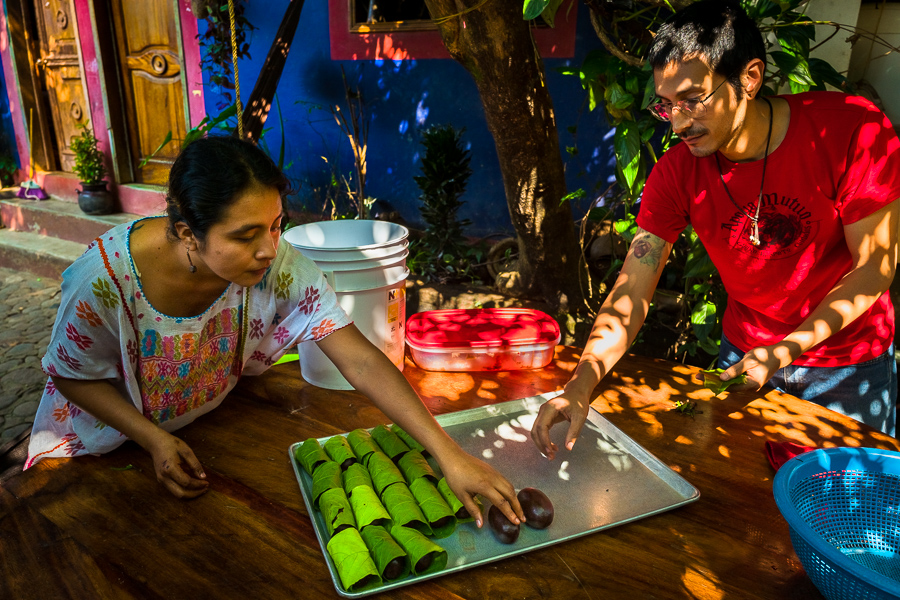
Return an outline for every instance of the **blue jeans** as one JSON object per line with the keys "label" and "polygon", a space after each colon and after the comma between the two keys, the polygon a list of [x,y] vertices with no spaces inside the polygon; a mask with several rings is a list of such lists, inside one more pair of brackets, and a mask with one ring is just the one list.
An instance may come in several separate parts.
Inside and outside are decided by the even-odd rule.
{"label": "blue jeans", "polygon": [[[789,365],[777,371],[767,384],[776,389],[851,417],[891,436],[895,436],[897,389],[897,367],[892,344],[890,349],[875,359],[853,365],[833,367],[812,367]],[[734,346],[723,334],[720,346],[718,366],[725,369],[741,360],[746,353]]]}

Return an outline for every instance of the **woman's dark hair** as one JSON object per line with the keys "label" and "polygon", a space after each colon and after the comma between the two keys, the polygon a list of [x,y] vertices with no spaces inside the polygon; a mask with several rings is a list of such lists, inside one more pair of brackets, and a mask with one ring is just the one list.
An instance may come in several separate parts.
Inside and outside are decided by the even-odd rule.
{"label": "woman's dark hair", "polygon": [[647,58],[653,69],[662,68],[673,62],[680,62],[697,57],[704,61],[713,71],[726,77],[740,99],[743,93],[740,78],[743,68],[755,57],[766,63],[766,49],[762,35],[755,21],[750,18],[738,2],[734,0],[700,0],[673,14],[659,30],[651,45]]}
{"label": "woman's dark hair", "polygon": [[241,193],[254,185],[277,188],[282,198],[289,192],[290,184],[287,178],[268,155],[252,143],[232,136],[210,136],[193,141],[181,151],[170,170],[167,199],[167,211],[170,233],[174,233],[174,225],[181,221],[185,222],[198,240],[203,241],[211,226],[221,221],[227,208],[233,204]]}

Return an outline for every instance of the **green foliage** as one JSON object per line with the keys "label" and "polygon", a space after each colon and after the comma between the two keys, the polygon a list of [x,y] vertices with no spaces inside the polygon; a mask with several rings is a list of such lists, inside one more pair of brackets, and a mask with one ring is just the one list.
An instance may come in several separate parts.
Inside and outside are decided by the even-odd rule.
{"label": "green foliage", "polygon": [[[212,0],[204,17],[208,26],[205,32],[197,35],[203,56],[200,65],[202,70],[209,74],[209,81],[226,100],[217,106],[220,110],[232,103],[234,99],[229,90],[234,90],[235,86],[232,75],[232,61],[233,57],[230,26],[230,19],[227,0]],[[247,0],[234,0],[235,26],[235,39],[238,59],[250,57],[247,33],[256,29],[244,16],[244,5]]]}
{"label": "green foliage", "polygon": [[98,146],[98,141],[90,127],[83,123],[79,125],[82,131],[80,135],[72,137],[70,147],[74,154],[75,163],[73,170],[81,182],[90,184],[100,182],[104,178],[106,171],[103,161],[103,155]]}
{"label": "green foliage", "polygon": [[5,187],[13,184],[13,177],[18,167],[17,163],[10,153],[2,153],[0,156],[0,184]]}
{"label": "green foliage", "polygon": [[469,151],[462,147],[461,132],[450,126],[436,126],[424,131],[422,143],[425,149],[421,166],[421,175],[413,177],[420,190],[421,207],[420,211],[426,224],[425,234],[421,244],[413,249],[424,254],[416,259],[422,267],[418,274],[434,278],[460,278],[469,275],[475,259],[463,236],[463,228],[471,224],[468,219],[459,220],[457,214],[464,203],[460,199],[466,188],[471,171]]}
{"label": "green foliage", "polygon": [[[564,74],[578,77],[586,94],[586,104],[589,110],[604,108],[609,125],[615,129],[613,144],[616,161],[616,187],[604,196],[608,201],[604,209],[592,208],[585,218],[594,221],[609,219],[614,214],[625,214],[613,222],[613,230],[630,243],[635,231],[634,204],[639,200],[650,169],[659,155],[677,142],[668,124],[654,119],[646,109],[656,98],[651,68],[643,59],[649,48],[653,34],[674,10],[670,3],[653,0],[636,0],[626,3],[588,2],[596,26],[603,30],[606,49],[591,51],[580,66],[559,69]],[[692,228],[687,228],[675,244],[661,279],[659,292],[680,299],[680,313],[673,318],[654,305],[648,318],[671,332],[675,341],[666,353],[670,358],[692,356],[700,365],[717,354],[727,296],[717,272]],[[824,60],[808,57],[816,36],[815,23],[801,11],[802,0],[741,0],[750,17],[758,22],[768,45],[769,60],[766,76],[766,92],[771,95],[787,87],[794,93],[810,90],[822,90],[828,85],[851,92],[848,81]],[[548,0],[523,0],[523,18],[530,19],[557,9],[559,5]],[[602,284],[622,265],[620,258],[613,256]],[[577,146],[565,149],[572,157],[578,154]],[[580,190],[565,197],[571,199],[584,192]]]}

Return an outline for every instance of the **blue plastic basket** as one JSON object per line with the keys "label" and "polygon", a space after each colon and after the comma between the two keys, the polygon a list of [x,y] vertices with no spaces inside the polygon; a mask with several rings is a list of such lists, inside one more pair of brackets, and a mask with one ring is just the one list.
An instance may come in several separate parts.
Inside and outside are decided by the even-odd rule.
{"label": "blue plastic basket", "polygon": [[900,599],[900,453],[868,448],[831,448],[817,450],[793,458],[780,468],[774,480],[774,495],[777,506],[789,525],[793,547],[809,577],[828,600]]}

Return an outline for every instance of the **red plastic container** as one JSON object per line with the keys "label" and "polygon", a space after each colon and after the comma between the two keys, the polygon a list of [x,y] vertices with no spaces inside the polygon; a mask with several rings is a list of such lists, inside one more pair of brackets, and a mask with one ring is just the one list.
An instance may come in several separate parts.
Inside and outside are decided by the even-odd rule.
{"label": "red plastic container", "polygon": [[519,308],[491,308],[487,309],[459,309],[426,311],[412,315],[407,321],[406,341],[414,361],[422,369],[436,371],[484,371],[532,369],[545,367],[553,359],[555,346],[560,342],[560,330],[556,321],[541,311]]}

